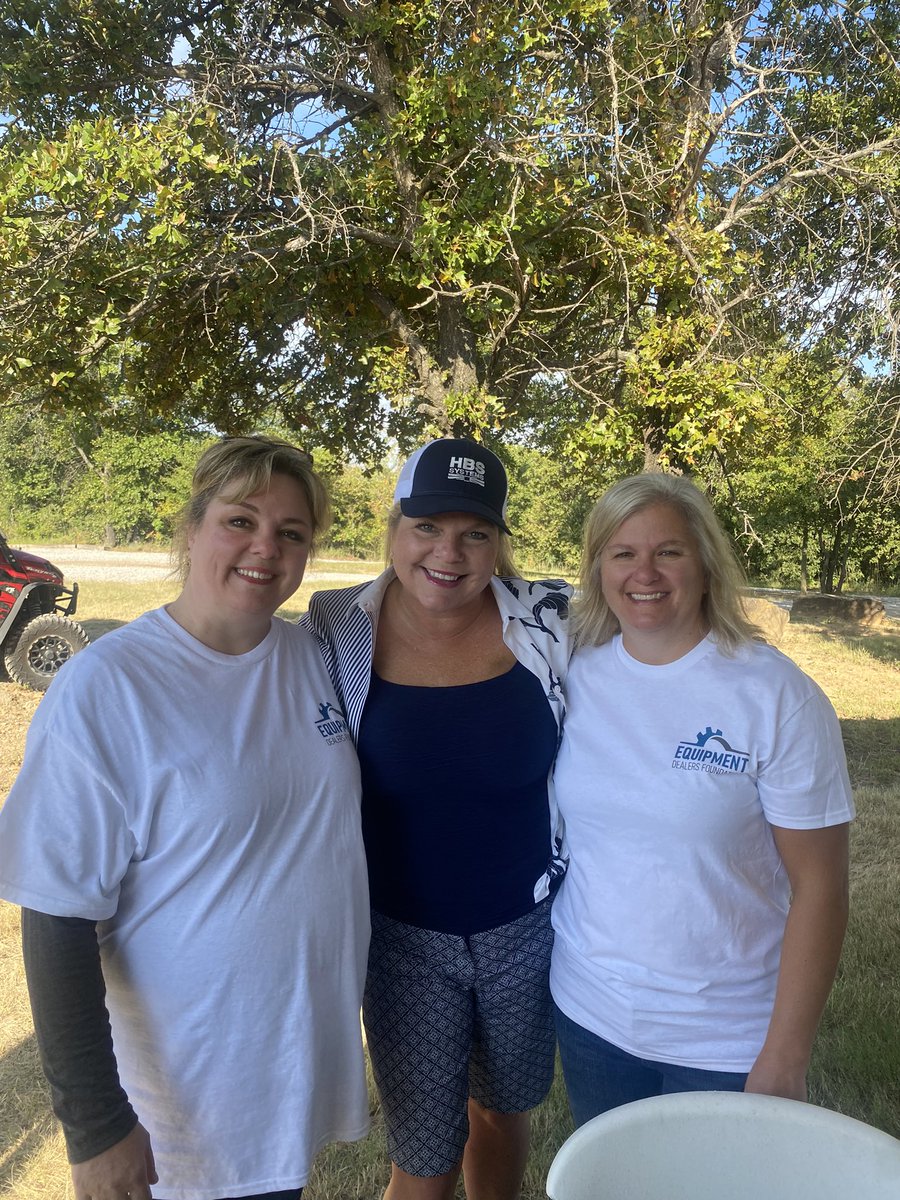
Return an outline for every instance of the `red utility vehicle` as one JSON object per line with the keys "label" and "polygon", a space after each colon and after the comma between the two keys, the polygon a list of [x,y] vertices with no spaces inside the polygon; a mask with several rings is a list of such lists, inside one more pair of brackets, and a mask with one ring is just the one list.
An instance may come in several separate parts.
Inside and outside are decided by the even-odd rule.
{"label": "red utility vehicle", "polygon": [[13,550],[0,532],[0,656],[10,679],[39,691],[45,690],[62,664],[87,645],[89,640],[83,628],[70,617],[76,611],[78,584],[69,588],[64,585],[62,572],[46,560],[20,550]]}

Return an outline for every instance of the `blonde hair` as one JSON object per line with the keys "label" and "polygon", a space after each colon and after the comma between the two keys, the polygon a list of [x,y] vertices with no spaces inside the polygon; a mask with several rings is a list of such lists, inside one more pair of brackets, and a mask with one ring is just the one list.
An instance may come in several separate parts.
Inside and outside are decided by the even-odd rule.
{"label": "blonde hair", "polygon": [[[499,540],[497,557],[493,572],[495,576],[506,578],[518,578],[518,571],[514,563],[511,536],[497,526]],[[403,515],[398,501],[390,510],[388,516],[384,542],[384,557],[385,565],[390,566],[392,559],[392,543],[395,532]],[[474,520],[488,518],[479,518],[474,514],[465,514],[472,515]]]}
{"label": "blonde hair", "polygon": [[601,554],[622,523],[635,514],[654,505],[667,505],[681,515],[698,546],[707,589],[702,602],[702,610],[711,631],[720,647],[728,654],[750,641],[765,641],[762,631],[748,619],[743,606],[741,593],[746,584],[744,573],[734,551],[709,502],[687,477],[655,473],[627,477],[611,486],[594,506],[585,523],[578,599],[573,603],[574,630],[578,645],[601,645],[620,631],[619,622],[603,596],[601,574]]}
{"label": "blonde hair", "polygon": [[191,498],[179,513],[173,534],[172,555],[175,572],[183,583],[189,570],[188,535],[201,524],[212,499],[221,498],[229,502],[240,502],[250,496],[267,489],[273,474],[286,475],[299,483],[308,502],[313,525],[313,542],[328,526],[330,519],[330,504],[324,485],[313,469],[312,460],[307,452],[284,440],[257,435],[226,437],[208,448],[199,458],[192,479]]}

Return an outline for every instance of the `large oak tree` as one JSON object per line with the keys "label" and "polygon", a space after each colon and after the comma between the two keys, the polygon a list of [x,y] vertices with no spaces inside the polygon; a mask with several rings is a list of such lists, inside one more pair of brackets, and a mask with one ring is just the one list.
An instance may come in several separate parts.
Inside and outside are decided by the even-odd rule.
{"label": "large oak tree", "polygon": [[826,4],[741,0],[535,0],[490,4],[474,0],[3,0],[0,174],[0,370],[7,399],[41,388],[48,405],[102,406],[109,370],[148,418],[171,412],[227,430],[247,429],[266,411],[336,448],[365,453],[377,446],[387,410],[393,433],[438,429],[530,436],[585,460],[608,454],[682,465],[730,448],[768,404],[760,363],[811,346],[846,362],[890,353],[897,262],[898,110],[898,2]]}

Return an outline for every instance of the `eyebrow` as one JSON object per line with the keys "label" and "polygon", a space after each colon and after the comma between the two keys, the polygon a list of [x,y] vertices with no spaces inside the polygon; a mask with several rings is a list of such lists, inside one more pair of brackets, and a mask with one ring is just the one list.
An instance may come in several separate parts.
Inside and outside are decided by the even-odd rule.
{"label": "eyebrow", "polygon": [[[655,544],[654,548],[657,549],[664,547],[671,546],[684,547],[690,545],[686,540],[677,538],[667,539]],[[635,544],[624,542],[611,542],[607,543],[606,549],[633,549]]]}
{"label": "eyebrow", "polygon": [[[260,509],[255,505],[250,503],[246,500],[235,500],[229,501],[225,500],[224,503],[237,507],[245,509],[258,515]],[[292,525],[299,525],[311,528],[311,522],[301,517],[289,517],[284,518],[281,524]]]}
{"label": "eyebrow", "polygon": [[[471,514],[470,518],[460,524],[467,528],[474,528],[485,529],[498,528],[495,524],[486,518],[481,517],[476,514]],[[407,519],[417,524],[423,522],[434,525],[446,524],[446,521],[442,521],[440,518],[443,514],[434,514],[420,517],[409,518]]]}

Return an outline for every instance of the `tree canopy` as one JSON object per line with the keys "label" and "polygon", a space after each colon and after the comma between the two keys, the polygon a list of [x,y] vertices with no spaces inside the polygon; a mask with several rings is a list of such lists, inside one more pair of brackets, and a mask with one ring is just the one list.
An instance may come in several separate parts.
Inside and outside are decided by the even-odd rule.
{"label": "tree canopy", "polygon": [[772,391],[773,362],[813,352],[851,376],[860,363],[891,363],[897,331],[898,2],[819,4],[787,0],[524,0],[514,5],[462,0],[19,0],[2,11],[0,106],[9,116],[0,136],[0,371],[7,400],[41,392],[43,404],[102,410],[110,371],[130,401],[130,418],[152,423],[169,415],[232,432],[252,426],[267,412],[324,447],[374,457],[386,432],[405,440],[426,428],[523,440],[556,448],[587,467],[599,457],[683,467],[728,452],[786,396]]}

